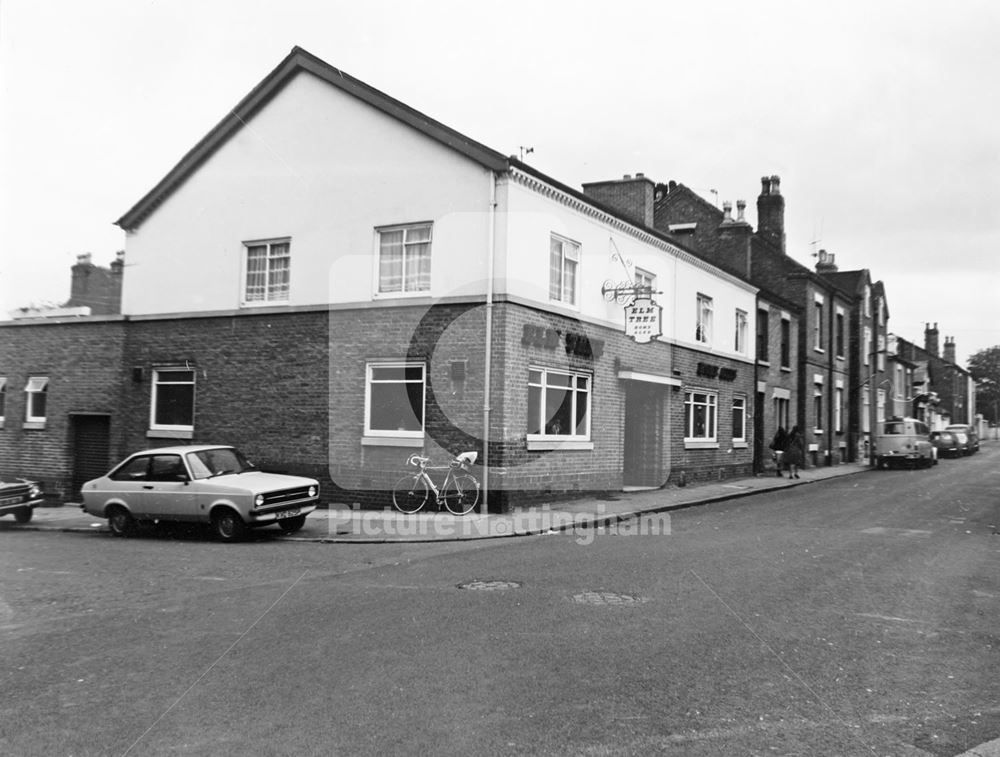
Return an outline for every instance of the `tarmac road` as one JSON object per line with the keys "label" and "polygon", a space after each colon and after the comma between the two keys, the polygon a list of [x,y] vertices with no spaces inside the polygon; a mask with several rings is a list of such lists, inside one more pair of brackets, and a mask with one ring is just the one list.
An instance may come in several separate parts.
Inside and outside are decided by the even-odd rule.
{"label": "tarmac road", "polygon": [[411,544],[321,544],[272,538],[231,546],[184,534],[120,540],[101,533],[0,530],[0,682],[0,753],[21,755],[194,754],[397,754],[956,755],[1000,735],[1000,684],[997,680],[1000,537],[996,537],[1000,450],[994,446],[969,459],[946,461],[928,471],[868,472],[656,515],[606,529],[520,538]]}

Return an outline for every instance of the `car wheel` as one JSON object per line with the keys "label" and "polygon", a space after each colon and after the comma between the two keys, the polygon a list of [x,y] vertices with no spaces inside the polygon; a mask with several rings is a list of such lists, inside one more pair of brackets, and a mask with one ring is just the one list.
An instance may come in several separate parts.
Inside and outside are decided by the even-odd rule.
{"label": "car wheel", "polygon": [[213,529],[216,535],[221,541],[230,542],[238,541],[245,536],[247,528],[241,517],[234,511],[228,508],[221,508],[212,514],[212,523]]}
{"label": "car wheel", "polygon": [[20,524],[25,524],[31,521],[33,513],[33,509],[30,507],[25,507],[19,509],[14,512],[15,521]]}
{"label": "car wheel", "polygon": [[124,507],[118,506],[112,506],[108,511],[107,515],[109,528],[113,536],[122,537],[133,535],[136,529],[136,522],[132,515]]}
{"label": "car wheel", "polygon": [[304,526],[306,519],[306,514],[295,516],[279,520],[278,522],[281,529],[284,533],[289,534],[296,532]]}

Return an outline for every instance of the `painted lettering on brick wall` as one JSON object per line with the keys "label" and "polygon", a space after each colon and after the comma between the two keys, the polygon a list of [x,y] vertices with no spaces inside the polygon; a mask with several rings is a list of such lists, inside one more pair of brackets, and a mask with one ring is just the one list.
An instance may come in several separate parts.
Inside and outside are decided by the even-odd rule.
{"label": "painted lettering on brick wall", "polygon": [[522,345],[553,349],[557,349],[562,343],[566,353],[588,358],[599,358],[603,355],[604,344],[603,340],[593,339],[584,334],[547,327],[525,324],[523,328],[522,337]]}
{"label": "painted lettering on brick wall", "polygon": [[700,362],[697,365],[697,374],[699,377],[712,378],[717,378],[723,381],[734,381],[738,375],[736,369],[717,366]]}

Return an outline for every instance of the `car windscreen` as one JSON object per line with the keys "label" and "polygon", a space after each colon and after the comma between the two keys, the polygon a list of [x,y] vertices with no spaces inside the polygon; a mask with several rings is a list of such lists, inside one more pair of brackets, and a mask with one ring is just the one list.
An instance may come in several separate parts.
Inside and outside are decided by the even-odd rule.
{"label": "car windscreen", "polygon": [[196,479],[202,479],[220,475],[240,473],[254,468],[243,456],[239,451],[233,448],[215,448],[188,453],[187,458],[192,475]]}

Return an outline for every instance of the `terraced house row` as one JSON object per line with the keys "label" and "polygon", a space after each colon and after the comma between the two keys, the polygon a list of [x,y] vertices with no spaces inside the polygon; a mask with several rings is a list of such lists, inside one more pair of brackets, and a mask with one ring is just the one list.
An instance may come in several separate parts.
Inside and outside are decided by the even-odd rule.
{"label": "terraced house row", "polygon": [[32,313],[0,325],[0,470],[41,479],[52,495],[71,499],[81,484],[136,448],[188,442],[235,443],[263,468],[316,476],[329,498],[377,504],[411,452],[420,451],[442,461],[463,450],[476,450],[490,509],[503,509],[549,497],[751,475],[771,465],[767,445],[779,426],[804,428],[812,466],[865,460],[870,422],[912,392],[918,361],[908,360],[902,386],[894,383],[885,288],[865,271],[840,272],[825,253],[813,271],[786,255],[780,178],[762,179],[756,231],[744,218],[744,203],[719,209],[679,183],[658,184],[641,174],[572,188],[517,159],[488,148],[296,48],[117,222],[126,233],[125,251],[108,272],[82,257],[73,271],[74,296],[62,312]]}

